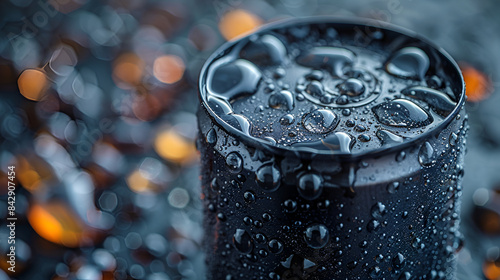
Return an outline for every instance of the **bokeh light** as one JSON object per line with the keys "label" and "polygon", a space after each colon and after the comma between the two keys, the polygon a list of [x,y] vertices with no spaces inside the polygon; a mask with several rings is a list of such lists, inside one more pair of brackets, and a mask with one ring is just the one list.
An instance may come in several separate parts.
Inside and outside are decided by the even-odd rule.
{"label": "bokeh light", "polygon": [[236,9],[226,13],[219,21],[219,29],[221,33],[226,40],[231,40],[237,37],[252,31],[258,27],[263,23],[261,19],[256,15],[248,11],[240,9]]}
{"label": "bokeh light", "polygon": [[155,59],[153,69],[154,67],[154,76],[160,81],[167,84],[172,84],[177,82],[184,76],[185,65],[183,61],[180,57],[173,55],[165,55],[159,57]]}
{"label": "bokeh light", "polygon": [[21,74],[18,79],[18,87],[21,94],[26,98],[30,100],[37,101],[41,100],[45,95],[48,89],[49,81],[45,73],[40,69],[25,69]]}

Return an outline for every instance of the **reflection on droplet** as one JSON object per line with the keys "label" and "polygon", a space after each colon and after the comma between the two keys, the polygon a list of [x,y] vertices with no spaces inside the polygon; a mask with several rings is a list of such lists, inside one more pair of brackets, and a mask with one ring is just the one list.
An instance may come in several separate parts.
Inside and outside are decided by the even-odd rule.
{"label": "reflection on droplet", "polygon": [[309,227],[308,227],[304,233],[304,238],[306,242],[311,248],[318,249],[322,248],[328,243],[329,239],[329,232],[325,225],[314,225]]}
{"label": "reflection on droplet", "polygon": [[437,155],[434,150],[434,149],[430,143],[426,141],[421,147],[419,151],[418,158],[419,163],[423,166],[425,167],[429,166],[433,164],[437,156]]}
{"label": "reflection on droplet", "polygon": [[414,47],[406,47],[396,52],[388,61],[385,66],[387,72],[392,75],[404,78],[414,78],[423,79],[430,65],[429,57],[427,55],[424,51],[418,48]]}
{"label": "reflection on droplet", "polygon": [[256,39],[251,41],[244,46],[240,52],[240,57],[248,60],[258,65],[278,65],[282,63],[287,53],[286,47],[279,39],[274,36],[268,34]]}
{"label": "reflection on droplet", "polygon": [[313,133],[322,134],[328,133],[334,129],[338,124],[339,120],[335,113],[329,110],[325,109],[317,109],[308,114],[304,116],[303,121],[303,126],[309,131]]}
{"label": "reflection on droplet", "polygon": [[312,173],[307,173],[300,176],[297,187],[297,189],[300,195],[304,198],[308,200],[313,200],[317,198],[321,195],[323,188],[322,180],[320,176],[316,174]]}
{"label": "reflection on droplet", "polygon": [[226,158],[226,165],[232,173],[240,173],[243,167],[243,160],[241,156],[238,152],[232,152],[228,154]]}
{"label": "reflection on droplet", "polygon": [[257,90],[259,82],[261,81],[262,75],[261,71],[252,63],[246,60],[238,59],[236,61],[220,65],[215,68],[210,70],[211,79],[208,83],[208,89],[209,93],[230,101],[241,96],[254,94]]}
{"label": "reflection on droplet", "polygon": [[297,59],[297,63],[303,66],[308,67],[315,69],[324,69],[328,71],[335,76],[342,76],[342,69],[347,65],[351,65],[354,61],[356,57],[354,53],[348,49],[336,47],[315,47],[298,56]]}
{"label": "reflection on droplet", "polygon": [[430,115],[423,109],[414,103],[408,100],[402,99],[397,99],[392,101],[383,103],[375,106],[372,109],[379,122],[385,125],[393,126],[398,127],[405,127],[416,128],[424,126],[430,124],[433,120],[432,116]]}
{"label": "reflection on droplet", "polygon": [[280,172],[277,166],[273,163],[266,163],[260,167],[256,172],[256,181],[258,186],[264,190],[269,192],[277,190],[279,188],[281,176]]}
{"label": "reflection on droplet", "polygon": [[247,254],[251,252],[253,248],[253,240],[249,233],[246,230],[242,229],[236,229],[236,231],[234,235],[233,236],[233,244],[236,249],[241,253],[243,254]]}
{"label": "reflection on droplet", "polygon": [[413,87],[407,88],[400,91],[404,94],[409,97],[421,100],[433,107],[440,112],[448,114],[455,108],[456,104],[448,95],[440,91],[420,86]]}
{"label": "reflection on droplet", "polygon": [[404,138],[395,134],[391,132],[386,130],[381,129],[379,130],[378,130],[376,134],[378,138],[382,141],[382,145],[389,145],[401,143],[404,141]]}
{"label": "reflection on droplet", "polygon": [[293,110],[294,106],[294,100],[293,96],[291,92],[287,90],[283,90],[281,91],[271,95],[269,98],[269,106],[275,109]]}

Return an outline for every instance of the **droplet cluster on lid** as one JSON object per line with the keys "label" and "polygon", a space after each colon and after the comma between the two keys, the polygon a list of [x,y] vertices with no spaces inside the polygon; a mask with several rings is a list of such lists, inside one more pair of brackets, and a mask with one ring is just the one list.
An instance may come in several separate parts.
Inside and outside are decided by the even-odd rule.
{"label": "droplet cluster on lid", "polygon": [[[255,34],[236,42],[209,65],[206,77],[206,102],[209,108],[227,124],[253,138],[259,138],[277,146],[288,146],[299,149],[334,151],[350,153],[400,144],[434,128],[448,116],[457,106],[456,89],[462,85],[451,86],[451,78],[444,75],[439,62],[439,52],[424,45],[402,45],[390,53],[380,46],[374,47],[358,46],[354,43],[342,43],[338,39],[348,35],[337,32],[317,32],[316,42],[299,39],[289,27],[285,30],[270,30]],[[320,27],[304,24],[304,30],[311,32]],[[377,38],[384,38],[383,30]]]}

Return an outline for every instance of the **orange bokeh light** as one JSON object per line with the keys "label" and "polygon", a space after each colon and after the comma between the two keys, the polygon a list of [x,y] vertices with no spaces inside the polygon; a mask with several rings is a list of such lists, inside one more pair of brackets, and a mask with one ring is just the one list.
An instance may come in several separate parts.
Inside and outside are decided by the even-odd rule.
{"label": "orange bokeh light", "polygon": [[163,158],[170,161],[178,163],[187,163],[192,161],[197,158],[197,151],[195,145],[191,140],[187,139],[181,135],[173,129],[168,129],[160,132],[156,137],[154,143],[154,147],[157,153]]}
{"label": "orange bokeh light", "polygon": [[124,88],[130,88],[128,87],[140,84],[143,74],[145,65],[141,58],[139,58],[136,54],[130,53],[124,53],[118,57],[114,63],[113,68],[113,77],[115,82],[119,87]]}
{"label": "orange bokeh light", "polygon": [[29,222],[34,230],[42,237],[48,241],[69,247],[76,247],[80,246],[84,238],[88,237],[89,233],[85,232],[85,228],[78,218],[66,205],[61,202],[51,202],[49,203],[33,203],[29,210],[27,217]]}
{"label": "orange bokeh light", "polygon": [[154,76],[160,81],[167,84],[171,84],[179,81],[183,76],[185,69],[185,65],[183,61],[180,57],[173,55],[164,55],[155,59],[153,68]]}
{"label": "orange bokeh light", "polygon": [[230,11],[223,15],[219,22],[219,29],[221,33],[226,40],[230,40],[234,38],[249,32],[262,25],[262,20],[257,16],[245,10],[239,9],[234,10]]}
{"label": "orange bokeh light", "polygon": [[42,70],[38,69],[25,69],[21,74],[18,79],[18,87],[21,94],[26,98],[34,101],[38,101],[44,97],[46,93],[49,86],[49,82],[47,76]]}
{"label": "orange bokeh light", "polygon": [[466,86],[466,94],[468,98],[468,101],[473,102],[477,102],[483,100],[488,97],[492,90],[492,85],[491,81],[485,74],[473,67],[465,64],[460,65]]}
{"label": "orange bokeh light", "polygon": [[486,261],[483,265],[483,273],[487,280],[500,280],[500,268],[497,264],[496,262],[490,261]]}

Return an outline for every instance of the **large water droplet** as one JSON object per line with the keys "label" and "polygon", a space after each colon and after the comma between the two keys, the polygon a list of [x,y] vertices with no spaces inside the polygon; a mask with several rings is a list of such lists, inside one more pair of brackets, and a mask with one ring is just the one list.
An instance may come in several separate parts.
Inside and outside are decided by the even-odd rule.
{"label": "large water droplet", "polygon": [[251,252],[253,248],[253,241],[250,234],[245,230],[243,229],[236,229],[236,231],[234,235],[233,236],[233,244],[236,249],[241,253],[243,254],[247,254]]}
{"label": "large water droplet", "polygon": [[228,154],[226,158],[226,164],[229,169],[232,173],[238,173],[242,171],[243,164],[243,160],[241,156],[238,152],[232,152]]}
{"label": "large water droplet", "polygon": [[209,96],[207,97],[207,101],[208,105],[216,115],[220,116],[232,113],[233,112],[232,107],[226,100],[221,99],[214,96]]}
{"label": "large water droplet", "polygon": [[295,120],[295,119],[294,115],[290,114],[287,114],[283,116],[280,119],[280,124],[287,126],[293,124]]}
{"label": "large water droplet", "polygon": [[322,248],[328,243],[329,239],[329,232],[326,226],[320,224],[318,225],[313,225],[307,228],[305,232],[304,233],[304,238],[306,242],[311,248],[318,249]]}
{"label": "large water droplet", "polygon": [[308,200],[313,200],[317,198],[321,195],[323,188],[322,180],[320,176],[316,174],[312,173],[307,173],[300,176],[298,183],[298,191],[300,195],[304,198]]}
{"label": "large water droplet", "polygon": [[271,35],[267,34],[251,41],[244,46],[240,52],[240,57],[248,60],[259,65],[277,65],[281,64],[286,56],[287,52],[285,45],[279,39]]}
{"label": "large water droplet", "polygon": [[365,89],[365,87],[362,81],[356,78],[349,78],[338,86],[340,93],[343,94],[350,96],[358,96],[364,93]]}
{"label": "large water droplet", "polygon": [[278,254],[282,252],[283,250],[283,245],[280,241],[276,239],[273,239],[269,241],[268,246],[270,252],[276,254]]}
{"label": "large water droplet", "polygon": [[377,137],[382,141],[382,145],[390,145],[402,143],[404,140],[404,138],[395,134],[391,132],[386,130],[381,129],[376,132]]}
{"label": "large water droplet", "polygon": [[376,204],[372,206],[371,211],[372,218],[373,217],[377,219],[381,218],[382,216],[386,214],[386,207],[383,203],[379,202],[376,203]]}
{"label": "large water droplet", "polygon": [[430,124],[433,120],[432,116],[430,115],[423,109],[416,104],[408,100],[402,99],[398,99],[391,101],[380,104],[372,108],[373,111],[379,122],[385,125],[393,126],[398,127],[407,127],[416,128],[424,126]]}
{"label": "large water droplet", "polygon": [[209,80],[209,85],[208,89],[209,93],[224,99],[231,100],[240,96],[253,94],[257,91],[258,85],[262,77],[262,74],[256,66],[247,60],[239,59],[238,60],[225,64],[219,66],[211,71],[211,80]]}
{"label": "large water droplet", "polygon": [[403,268],[405,266],[406,262],[405,258],[401,253],[397,253],[392,260],[392,261],[394,268],[399,269]]}
{"label": "large water droplet", "polygon": [[414,47],[407,47],[398,51],[386,62],[385,67],[387,72],[392,75],[404,78],[423,79],[430,65],[429,57],[427,55],[424,51],[418,48]]}
{"label": "large water droplet", "polygon": [[217,141],[217,134],[215,130],[216,129],[211,128],[207,133],[206,136],[206,140],[208,144],[214,145]]}
{"label": "large water droplet", "polygon": [[283,90],[279,92],[274,94],[272,94],[269,98],[269,106],[275,109],[279,109],[292,110],[294,107],[294,100],[293,96],[291,92],[287,90]]}
{"label": "large water droplet", "polygon": [[447,115],[456,107],[456,103],[446,94],[440,91],[420,86],[416,86],[404,89],[401,92],[407,96],[413,98],[421,100],[433,107],[440,113]]}
{"label": "large water droplet", "polygon": [[300,65],[316,69],[325,69],[333,75],[338,77],[342,76],[343,71],[341,70],[347,65],[351,65],[354,61],[356,57],[354,53],[348,49],[335,47],[315,47],[302,54],[297,57],[296,62]]}
{"label": "large water droplet", "polygon": [[237,114],[228,114],[230,115],[225,115],[221,116],[221,119],[231,126],[243,132],[243,133],[248,135],[250,130],[251,124],[249,120],[245,117],[241,115]]}
{"label": "large water droplet", "polygon": [[419,163],[423,166],[426,167],[432,165],[432,164],[435,160],[437,156],[437,155],[434,150],[434,149],[430,143],[426,141],[421,147],[419,151],[418,158]]}
{"label": "large water droplet", "polygon": [[263,165],[256,171],[256,179],[257,185],[263,189],[263,190],[271,192],[277,190],[280,185],[280,177],[281,175],[279,170],[275,164],[273,163],[267,163]]}
{"label": "large water droplet", "polygon": [[310,113],[305,115],[303,119],[303,126],[309,131],[313,133],[324,134],[329,132],[333,130],[338,125],[339,121],[338,117],[332,111],[325,109],[316,109]]}
{"label": "large water droplet", "polygon": [[307,93],[312,96],[318,98],[320,98],[325,95],[324,89],[322,83],[318,81],[313,81],[307,85],[305,89],[306,93]]}

